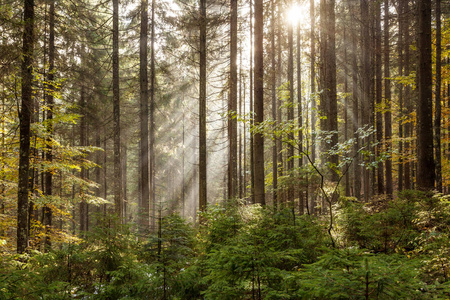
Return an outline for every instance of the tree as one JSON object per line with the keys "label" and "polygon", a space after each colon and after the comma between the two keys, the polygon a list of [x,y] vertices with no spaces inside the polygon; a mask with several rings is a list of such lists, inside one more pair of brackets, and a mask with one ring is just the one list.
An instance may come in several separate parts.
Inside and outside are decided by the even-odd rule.
{"label": "tree", "polygon": [[148,0],[141,0],[141,13],[140,36],[140,74],[139,72],[140,80],[140,161],[140,174],[139,178],[140,196],[140,222],[141,230],[145,230],[148,229],[149,223],[149,193],[150,185],[149,172],[150,168],[149,161],[149,154],[148,113],[148,57],[147,53],[148,39]]}
{"label": "tree", "polygon": [[441,103],[442,81],[442,50],[441,46],[442,42],[441,25],[441,0],[436,0],[435,3],[436,7],[435,11],[436,17],[436,74],[435,97],[435,110],[434,133],[435,154],[436,172],[436,187],[439,192],[442,192],[442,171],[441,148],[441,110],[442,112]]}
{"label": "tree", "polygon": [[200,15],[199,24],[200,37],[199,44],[199,65],[200,69],[199,88],[199,161],[199,210],[203,212],[206,210],[207,200],[207,167],[206,132],[206,66],[207,62],[206,58],[206,28],[207,24],[206,13],[206,0],[200,0],[199,10],[199,17]]}
{"label": "tree", "polygon": [[[390,23],[389,0],[385,0],[384,3],[384,78],[385,103],[386,109],[384,116],[385,124],[385,138],[387,151],[390,151],[392,154],[392,117],[391,92],[390,69]],[[393,192],[393,177],[392,160],[390,156],[385,163],[386,192],[387,196],[392,196]]]}
{"label": "tree", "polygon": [[122,187],[121,183],[122,175],[121,152],[120,118],[120,100],[119,77],[119,0],[113,0],[113,51],[112,55],[113,75],[113,104],[114,136],[114,193],[115,213],[121,220],[123,215]]}
{"label": "tree", "polygon": [[230,9],[231,13],[230,28],[230,73],[229,84],[230,88],[229,97],[229,109],[228,107],[229,115],[228,121],[229,133],[229,153],[228,176],[228,197],[233,198],[237,197],[238,193],[237,161],[237,119],[235,115],[237,112],[237,24],[237,15],[238,13],[237,0],[230,0]]}
{"label": "tree", "polygon": [[[263,12],[263,0],[255,0],[255,40],[254,71],[254,79],[255,83],[254,90],[254,109],[255,127],[258,127],[264,120],[264,75],[263,54],[264,56],[263,47],[263,29],[264,25]],[[265,188],[264,165],[264,138],[262,132],[256,132],[254,135],[254,162],[255,192],[255,203],[265,205]]]}
{"label": "tree", "polygon": [[19,115],[20,123],[19,175],[18,182],[17,239],[17,253],[24,253],[28,245],[28,239],[29,235],[28,228],[28,212],[29,182],[30,150],[31,118],[33,103],[33,90],[32,86],[33,80],[33,66],[34,32],[34,0],[24,0],[24,13],[23,18],[24,22],[22,54],[22,67],[21,71],[22,77],[22,97],[21,110]]}
{"label": "tree", "polygon": [[418,130],[417,135],[418,164],[417,181],[418,188],[424,190],[432,190],[434,187],[435,175],[433,151],[433,134],[432,117],[433,113],[432,104],[432,76],[431,53],[431,0],[426,0],[418,2],[418,33],[419,37],[418,42],[419,58],[418,81],[418,87],[419,97],[417,109]]}

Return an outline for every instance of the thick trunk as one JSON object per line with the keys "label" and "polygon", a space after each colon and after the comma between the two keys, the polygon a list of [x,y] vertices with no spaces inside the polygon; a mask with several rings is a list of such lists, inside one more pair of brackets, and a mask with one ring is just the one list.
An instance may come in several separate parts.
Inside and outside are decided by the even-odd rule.
{"label": "thick trunk", "polygon": [[[255,46],[254,67],[255,65],[254,76],[255,83],[254,94],[255,101],[254,108],[255,126],[260,126],[264,119],[264,105],[263,98],[264,94],[263,85],[263,77],[264,73],[263,62],[263,0],[255,0]],[[256,133],[254,136],[254,155],[255,199],[255,203],[265,205],[264,165],[264,139],[262,133]]]}
{"label": "thick trunk", "polygon": [[418,42],[419,58],[419,70],[418,74],[419,84],[418,88],[419,94],[419,98],[417,108],[417,117],[418,125],[417,140],[418,160],[417,185],[419,189],[426,190],[430,190],[434,189],[435,171],[433,152],[433,128],[432,117],[433,113],[432,100],[432,69],[431,30],[431,0],[423,0],[418,2],[418,12],[419,38]]}
{"label": "thick trunk", "polygon": [[17,253],[24,253],[28,245],[28,236],[29,238],[28,225],[29,170],[30,162],[30,133],[32,109],[33,104],[32,87],[33,76],[32,71],[34,40],[34,0],[24,0],[24,18],[23,44],[22,55],[22,97],[21,110],[19,116],[20,123],[19,128],[20,133],[19,156],[18,200],[17,231]]}

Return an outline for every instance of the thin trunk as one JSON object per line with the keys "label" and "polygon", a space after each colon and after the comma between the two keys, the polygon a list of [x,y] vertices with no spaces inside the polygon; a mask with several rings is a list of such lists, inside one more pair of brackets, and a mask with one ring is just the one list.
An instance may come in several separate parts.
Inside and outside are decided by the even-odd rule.
{"label": "thin trunk", "polygon": [[147,49],[148,37],[148,0],[142,0],[141,5],[140,43],[140,126],[140,164],[139,168],[140,174],[139,178],[140,198],[139,212],[140,222],[139,230],[143,233],[149,229],[149,197],[150,189],[149,172],[150,168],[149,161],[149,135],[148,128],[149,124],[148,120],[149,116],[148,105],[148,53]]}
{"label": "thin trunk", "polygon": [[[289,127],[288,134],[288,140],[290,141],[288,146],[287,169],[288,176],[292,177],[294,168],[294,136],[293,132],[295,128],[294,128],[293,124],[294,120],[294,62],[293,27],[294,25],[292,23],[288,25],[288,69],[287,73],[288,77],[288,88],[289,94],[287,112],[287,122],[291,123]],[[294,200],[294,186],[290,184],[287,191],[288,193],[287,197],[287,201],[293,206]],[[293,182],[293,180],[290,181]]]}
{"label": "thin trunk", "polygon": [[253,72],[253,51],[254,47],[253,40],[253,26],[252,22],[253,18],[253,4],[252,0],[249,1],[250,11],[250,22],[249,27],[250,25],[250,72],[249,70],[250,84],[249,90],[250,96],[250,112],[251,116],[250,125],[250,162],[251,184],[251,203],[255,203],[255,189],[254,182],[255,184],[254,163],[254,136],[251,132],[251,128],[253,127],[254,123],[254,116],[252,113],[254,112],[253,103],[254,105],[253,95],[254,91],[253,84],[254,73]]}
{"label": "thin trunk", "polygon": [[442,67],[442,53],[441,44],[442,40],[441,33],[441,0],[436,0],[436,42],[436,75],[435,98],[435,116],[434,127],[435,133],[434,137],[435,143],[435,152],[436,174],[436,188],[438,192],[442,192],[442,173],[441,150],[441,101]]}
{"label": "thin trunk", "polygon": [[[404,93],[403,84],[401,83],[397,86],[399,86],[399,140],[399,151],[398,176],[398,190],[401,191],[403,190],[404,175],[403,144],[403,124],[404,104],[403,97]],[[404,46],[403,39],[404,32],[404,28],[403,3],[400,1],[398,4],[398,25],[399,29],[397,50],[398,52],[398,67],[399,77],[403,76],[404,60],[403,50]]]}
{"label": "thin trunk", "polygon": [[149,186],[149,197],[150,197],[149,201],[152,206],[152,216],[151,227],[154,231],[156,227],[156,182],[155,177],[156,171],[155,150],[154,152],[155,142],[155,134],[156,126],[154,113],[155,109],[155,0],[152,0],[151,11],[151,46],[150,69],[150,112],[149,110],[150,117],[149,148],[150,163],[149,164],[149,179],[150,177]]}
{"label": "thin trunk", "polygon": [[120,223],[122,222],[123,214],[123,209],[122,188],[121,181],[122,177],[121,158],[121,146],[120,123],[120,110],[119,77],[119,0],[113,0],[113,50],[112,54],[113,88],[113,109],[114,143],[114,193],[115,213],[118,218]]}
{"label": "thin trunk", "polygon": [[206,210],[207,200],[207,168],[206,133],[206,62],[206,28],[207,24],[206,19],[206,0],[200,0],[200,66],[200,85],[199,89],[200,93],[199,98],[199,210],[203,212]]}
{"label": "thin trunk", "polygon": [[230,0],[231,11],[230,34],[230,83],[229,106],[228,110],[230,115],[228,120],[229,134],[229,153],[228,176],[228,198],[236,198],[238,195],[238,191],[237,184],[238,186],[237,173],[237,119],[235,115],[237,112],[237,24],[237,17],[238,13],[237,0]]}
{"label": "thin trunk", "polygon": [[[298,140],[299,154],[298,165],[301,170],[303,163],[303,128],[302,130],[303,122],[302,98],[302,94],[301,61],[301,41],[300,24],[298,21],[297,26],[297,33],[296,31],[297,38],[297,42],[296,46],[297,50],[297,58],[296,56],[297,64],[297,101],[298,123],[299,130],[298,135]],[[301,215],[304,214],[304,187],[300,185],[299,192],[299,211]]]}
{"label": "thin trunk", "polygon": [[[271,3],[272,7],[271,12],[271,35],[271,65],[272,69],[271,76],[271,85],[272,107],[272,117],[275,122],[277,122],[277,109],[276,86],[276,71],[275,48],[275,33],[276,28],[275,23],[275,11],[276,9],[274,0],[272,0]],[[272,157],[272,163],[273,185],[273,205],[275,209],[277,209],[278,203],[277,191],[278,185],[278,176],[277,143],[277,139],[276,135],[273,136]]]}
{"label": "thin trunk", "polygon": [[359,152],[360,144],[360,139],[357,132],[358,128],[360,128],[359,109],[359,95],[358,78],[357,51],[357,34],[358,30],[356,25],[354,21],[356,17],[356,7],[352,6],[353,10],[351,22],[351,27],[353,28],[352,35],[352,101],[353,137],[355,140],[353,151],[354,158],[353,167],[353,175],[354,179],[353,190],[353,196],[359,200],[361,197],[361,177],[360,156]]}
{"label": "thin trunk", "polygon": [[311,139],[311,159],[313,163],[315,163],[316,155],[315,135],[316,113],[316,100],[315,95],[316,91],[315,78],[316,77],[315,70],[315,60],[316,56],[315,52],[315,33],[314,35],[315,27],[315,0],[310,0],[310,20],[311,24],[310,37],[311,48],[310,61],[310,78],[311,92],[310,90],[311,98],[311,130],[312,134]]}
{"label": "thin trunk", "polygon": [[[382,93],[382,61],[381,38],[381,3],[376,1],[375,6],[375,30],[374,34],[375,38],[375,70],[376,74],[375,89],[376,109],[375,107],[376,123],[376,141],[377,145],[375,151],[376,159],[380,156],[383,149],[382,145],[383,135]],[[383,163],[379,162],[377,165],[377,194],[384,194],[384,172]]]}
{"label": "thin trunk", "polygon": [[[384,72],[385,108],[385,112],[384,116],[385,120],[385,141],[386,149],[388,153],[392,153],[392,132],[391,93],[390,72],[390,45],[389,36],[390,38],[389,30],[390,26],[389,21],[389,0],[384,0],[384,7],[385,8],[384,15]],[[392,158],[388,157],[385,163],[386,194],[391,197],[393,193]]]}

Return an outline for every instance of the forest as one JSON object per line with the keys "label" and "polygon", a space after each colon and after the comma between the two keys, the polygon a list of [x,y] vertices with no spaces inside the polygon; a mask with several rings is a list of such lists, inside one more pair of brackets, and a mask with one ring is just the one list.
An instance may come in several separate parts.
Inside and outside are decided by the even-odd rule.
{"label": "forest", "polygon": [[429,0],[0,0],[0,299],[400,299],[450,299],[450,1]]}

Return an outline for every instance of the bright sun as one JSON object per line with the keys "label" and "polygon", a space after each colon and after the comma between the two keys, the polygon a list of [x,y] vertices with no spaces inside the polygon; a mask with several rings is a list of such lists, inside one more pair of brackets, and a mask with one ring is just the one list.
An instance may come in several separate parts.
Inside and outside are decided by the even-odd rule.
{"label": "bright sun", "polygon": [[307,14],[306,7],[304,6],[300,6],[297,4],[293,4],[287,11],[287,18],[289,23],[294,25],[298,23],[302,23],[306,21],[309,17]]}

